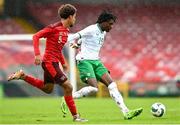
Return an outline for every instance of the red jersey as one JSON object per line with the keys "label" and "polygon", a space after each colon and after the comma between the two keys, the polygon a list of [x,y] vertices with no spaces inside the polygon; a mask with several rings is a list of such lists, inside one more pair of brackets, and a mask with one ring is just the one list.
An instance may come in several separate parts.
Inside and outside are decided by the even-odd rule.
{"label": "red jersey", "polygon": [[64,27],[61,22],[57,22],[59,23],[52,24],[46,27],[35,34],[33,36],[33,43],[35,55],[40,55],[39,44],[39,39],[43,37],[44,38],[46,38],[46,45],[45,52],[43,57],[43,61],[46,62],[61,62],[61,64],[64,64],[65,62],[62,52],[62,50],[64,46],[67,41],[69,30],[69,29]]}

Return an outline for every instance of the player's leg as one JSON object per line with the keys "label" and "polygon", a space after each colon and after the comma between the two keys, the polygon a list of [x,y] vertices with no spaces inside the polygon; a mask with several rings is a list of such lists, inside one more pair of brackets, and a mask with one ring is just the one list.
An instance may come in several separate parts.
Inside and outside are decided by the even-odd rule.
{"label": "player's leg", "polygon": [[110,95],[112,98],[116,103],[123,113],[124,114],[128,112],[129,111],[127,107],[124,102],[123,98],[119,91],[115,82],[114,83],[111,77],[107,71],[106,73],[101,76],[101,82],[107,86],[109,91]]}
{"label": "player's leg", "polygon": [[[88,86],[84,87],[78,91],[77,90],[74,94],[73,92],[73,98],[76,99],[87,96],[88,95],[91,93],[97,92],[98,91],[97,84],[93,84],[98,82],[97,81],[95,78],[89,78],[87,81],[88,84],[92,86]],[[67,106],[65,102],[64,98],[62,98],[61,105],[61,110],[63,114],[63,117],[66,117],[67,113]]]}
{"label": "player's leg", "polygon": [[44,84],[44,81],[41,80],[33,77],[24,73],[23,70],[20,70],[15,73],[9,76],[8,81],[15,80],[23,80],[30,84],[31,85],[45,92],[46,93],[51,93],[53,89],[54,85],[55,84],[50,83],[48,84]]}
{"label": "player's leg", "polygon": [[73,90],[72,86],[64,73],[63,73],[59,67],[59,64],[58,63],[54,63],[50,66],[46,65],[47,66],[50,68],[51,68],[51,72],[50,73],[54,80],[54,82],[62,87],[64,92],[64,98],[67,105],[73,117],[73,120],[76,121],[82,122],[87,121],[87,120],[80,118],[79,114],[77,112],[76,106],[74,100],[72,96],[72,88]]}
{"label": "player's leg", "polygon": [[138,115],[142,112],[142,108],[141,108],[134,110],[129,110],[125,104],[122,96],[118,89],[116,84],[112,79],[109,73],[108,72],[108,71],[100,61],[95,71],[96,74],[98,79],[99,80],[108,87],[108,88],[110,95],[112,98],[116,103],[123,113],[124,114],[124,118],[126,119],[130,119]]}
{"label": "player's leg", "polygon": [[77,99],[78,98],[84,97],[92,93],[96,93],[98,90],[97,82],[96,77],[94,73],[94,69],[92,63],[91,65],[91,61],[83,60],[85,61],[79,61],[77,66],[78,66],[79,71],[81,80],[91,86],[87,86],[82,88],[78,91],[77,90],[74,94],[73,92],[73,98]]}
{"label": "player's leg", "polygon": [[97,61],[97,66],[95,70],[96,75],[97,75],[98,80],[99,80],[108,87],[108,88],[110,95],[112,98],[120,108],[123,113],[125,113],[129,111],[125,104],[124,103],[123,99],[120,93],[119,92],[115,82],[114,83],[111,77],[108,72],[108,71],[103,64],[99,61]]}
{"label": "player's leg", "polygon": [[54,81],[52,77],[49,73],[50,71],[49,72],[47,68],[46,70],[46,68],[42,66],[44,70],[44,87],[40,90],[44,91],[44,92],[49,94],[50,92],[51,94],[54,88]]}
{"label": "player's leg", "polygon": [[89,94],[96,93],[98,91],[97,82],[96,78],[88,78],[88,80],[86,81],[88,85],[91,85],[89,86],[84,87],[77,91],[73,93],[73,98],[76,99],[83,97],[85,97],[89,95]]}
{"label": "player's leg", "polygon": [[133,110],[129,110],[125,104],[121,95],[119,91],[118,90],[116,83],[114,82],[113,81],[110,75],[108,74],[110,73],[106,73],[102,75],[101,80],[108,88],[110,95],[111,96],[113,100],[115,100],[116,103],[123,113],[124,117],[124,119],[131,119],[136,116],[140,115],[143,110],[142,108],[135,109]]}

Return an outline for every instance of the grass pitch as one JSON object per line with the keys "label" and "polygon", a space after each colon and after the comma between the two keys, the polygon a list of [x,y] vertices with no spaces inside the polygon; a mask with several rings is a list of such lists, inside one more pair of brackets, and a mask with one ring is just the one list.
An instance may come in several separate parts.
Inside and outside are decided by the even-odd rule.
{"label": "grass pitch", "polygon": [[[130,109],[141,107],[143,107],[144,110],[141,116],[135,118],[131,120],[124,120],[122,114],[117,106],[113,100],[109,98],[85,98],[76,100],[77,107],[82,117],[87,118],[89,121],[86,123],[76,123],[79,124],[180,124],[180,98],[128,98],[124,100]],[[60,109],[60,104],[61,98],[5,98],[0,100],[0,124],[74,124],[71,117],[70,112],[65,119],[61,116],[63,116]],[[151,115],[150,110],[151,105],[155,102],[159,102],[163,103],[166,107],[166,113],[163,117],[157,118]]]}

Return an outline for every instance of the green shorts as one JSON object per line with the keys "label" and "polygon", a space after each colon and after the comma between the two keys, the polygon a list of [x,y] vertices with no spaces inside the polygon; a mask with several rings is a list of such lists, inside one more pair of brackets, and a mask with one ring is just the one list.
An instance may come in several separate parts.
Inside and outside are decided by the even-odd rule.
{"label": "green shorts", "polygon": [[104,66],[100,60],[81,60],[83,61],[78,61],[77,66],[79,70],[80,73],[80,77],[83,82],[86,82],[88,78],[95,78],[99,81],[101,79],[102,75],[105,75],[103,74],[108,73],[108,71],[106,67]]}

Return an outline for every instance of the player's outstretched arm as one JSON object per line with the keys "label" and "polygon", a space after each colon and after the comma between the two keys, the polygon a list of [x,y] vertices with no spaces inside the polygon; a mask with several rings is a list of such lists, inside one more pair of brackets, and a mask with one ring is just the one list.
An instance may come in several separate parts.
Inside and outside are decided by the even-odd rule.
{"label": "player's outstretched arm", "polygon": [[75,42],[82,37],[81,36],[79,33],[76,33],[68,36],[68,41],[70,45],[70,47],[77,49],[79,48],[78,44]]}
{"label": "player's outstretched arm", "polygon": [[41,57],[39,47],[39,39],[44,37],[45,38],[49,37],[48,36],[52,31],[52,29],[50,28],[45,28],[41,30],[33,35],[33,44],[35,56],[35,62],[33,62],[37,65],[40,65],[41,63]]}
{"label": "player's outstretched arm", "polygon": [[69,42],[71,47],[73,48],[77,48],[76,49],[80,47],[81,43],[82,43],[81,38],[83,38],[87,36],[88,36],[89,33],[92,32],[91,27],[86,27],[86,28],[74,34],[68,36],[68,42]]}
{"label": "player's outstretched arm", "polygon": [[76,40],[80,39],[81,37],[82,36],[78,33],[73,34],[69,35],[68,36],[68,41],[70,44],[74,42]]}
{"label": "player's outstretched arm", "polygon": [[38,55],[40,55],[39,44],[39,39],[42,38],[47,38],[49,34],[50,35],[52,33],[52,29],[50,28],[45,28],[41,30],[33,35],[33,44],[35,56]]}

